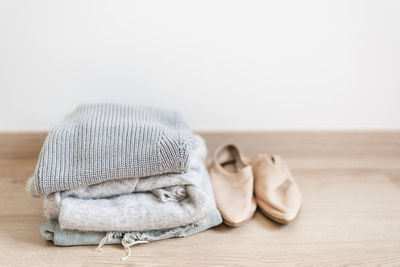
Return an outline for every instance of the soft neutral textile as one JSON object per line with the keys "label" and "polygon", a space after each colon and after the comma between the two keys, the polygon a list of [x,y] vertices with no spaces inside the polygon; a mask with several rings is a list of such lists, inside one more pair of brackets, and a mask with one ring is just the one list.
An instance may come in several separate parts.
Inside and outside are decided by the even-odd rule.
{"label": "soft neutral textile", "polygon": [[61,229],[59,224],[55,219],[42,224],[40,229],[41,233],[45,239],[50,240],[56,245],[63,246],[86,245],[90,245],[99,244],[104,238],[105,236],[109,237],[105,240],[104,244],[120,244],[124,238],[133,241],[154,241],[176,237],[185,237],[204,231],[221,223],[222,221],[221,215],[217,209],[214,209],[202,218],[192,223],[186,225],[168,229],[146,231],[120,232],[105,232],[83,231]]}
{"label": "soft neutral textile", "polygon": [[206,149],[204,141],[201,137],[196,135],[193,142],[192,158],[187,172],[179,174],[169,174],[153,176],[142,178],[134,178],[110,181],[73,190],[53,193],[46,197],[44,203],[45,216],[51,220],[58,220],[61,228],[65,229],[85,231],[144,231],[166,229],[190,224],[202,218],[216,208],[213,191],[208,173],[204,164]]}
{"label": "soft neutral textile", "polygon": [[80,106],[68,116],[49,133],[41,150],[32,185],[31,192],[32,196],[46,195],[56,192],[74,189],[116,179],[143,177],[168,173],[179,173],[186,172],[189,165],[192,142],[192,131],[177,112],[148,107],[128,106],[113,104],[88,104]]}

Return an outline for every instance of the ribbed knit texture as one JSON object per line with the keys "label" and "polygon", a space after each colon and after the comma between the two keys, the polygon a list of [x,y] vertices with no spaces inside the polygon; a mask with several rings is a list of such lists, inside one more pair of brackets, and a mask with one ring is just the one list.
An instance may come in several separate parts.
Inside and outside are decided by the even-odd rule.
{"label": "ribbed knit texture", "polygon": [[178,113],[149,107],[136,107],[113,104],[91,104],[80,106],[49,133],[41,150],[32,187],[32,195],[36,196],[49,194],[53,192],[68,190],[99,183],[110,180],[137,177],[144,177],[160,174],[185,172],[189,165],[193,135],[190,129]]}

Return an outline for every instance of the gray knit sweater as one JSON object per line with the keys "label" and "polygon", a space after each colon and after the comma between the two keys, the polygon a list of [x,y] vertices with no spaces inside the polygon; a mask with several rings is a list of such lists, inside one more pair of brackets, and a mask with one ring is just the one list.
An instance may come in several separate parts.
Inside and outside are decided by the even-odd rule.
{"label": "gray knit sweater", "polygon": [[49,133],[41,150],[31,190],[33,196],[47,195],[53,192],[68,190],[116,179],[139,177],[168,173],[178,173],[187,171],[190,158],[193,135],[190,129],[178,113],[149,107],[136,107],[113,104],[92,104],[88,105],[82,105],[69,115]]}

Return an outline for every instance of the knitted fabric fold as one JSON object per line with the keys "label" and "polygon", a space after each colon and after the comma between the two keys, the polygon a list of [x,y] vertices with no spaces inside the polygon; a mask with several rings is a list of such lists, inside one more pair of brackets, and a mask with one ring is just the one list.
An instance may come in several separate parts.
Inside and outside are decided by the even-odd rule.
{"label": "knitted fabric fold", "polygon": [[54,192],[65,191],[116,179],[142,177],[170,173],[180,173],[188,171],[193,135],[190,129],[178,113],[150,107],[128,106],[113,104],[88,104],[79,106],[75,111],[70,114],[48,134],[39,156],[32,185],[31,192],[33,196],[47,195]]}
{"label": "knitted fabric fold", "polygon": [[102,245],[121,243],[128,253],[124,259],[131,255],[130,246],[168,238],[188,236],[205,230],[221,223],[222,219],[215,202],[212,185],[204,161],[207,153],[204,141],[200,136],[194,135],[178,113],[149,107],[135,107],[112,104],[92,104],[79,106],[49,133],[42,148],[33,178],[28,182],[32,196],[45,195],[43,206],[45,215],[49,221],[41,225],[41,233],[48,240],[52,240],[54,244],[64,246],[98,244],[100,249]]}
{"label": "knitted fabric fold", "polygon": [[192,158],[187,172],[180,174],[168,174],[146,177],[107,181],[102,183],[68,191],[52,193],[45,198],[44,205],[44,212],[46,217],[51,220],[58,220],[62,229],[86,231],[146,231],[170,228],[186,225],[198,220],[216,208],[213,192],[209,176],[204,163],[206,152],[204,141],[200,136],[194,135]]}

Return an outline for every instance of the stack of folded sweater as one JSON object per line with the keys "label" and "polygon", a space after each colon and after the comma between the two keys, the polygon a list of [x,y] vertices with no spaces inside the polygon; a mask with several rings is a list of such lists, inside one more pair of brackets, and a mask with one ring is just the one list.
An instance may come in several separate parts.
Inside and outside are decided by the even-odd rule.
{"label": "stack of folded sweater", "polygon": [[175,237],[182,237],[203,231],[222,222],[220,214],[217,210],[209,177],[204,162],[206,150],[203,138],[193,134],[188,126],[177,113],[148,107],[134,107],[111,104],[94,104],[80,106],[49,133],[42,148],[34,176],[31,180],[30,189],[33,196],[45,195],[44,212],[49,221],[41,225],[41,233],[47,239],[62,246],[99,244],[99,248],[105,244],[121,243],[127,250],[130,256],[130,247],[135,244]]}

